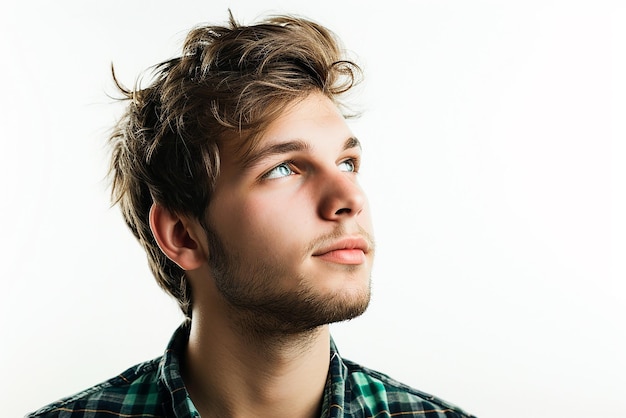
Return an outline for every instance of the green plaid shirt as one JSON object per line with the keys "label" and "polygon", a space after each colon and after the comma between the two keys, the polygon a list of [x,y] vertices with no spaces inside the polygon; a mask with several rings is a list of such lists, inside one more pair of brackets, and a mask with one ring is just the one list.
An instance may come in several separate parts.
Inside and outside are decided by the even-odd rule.
{"label": "green plaid shirt", "polygon": [[[26,416],[28,417],[57,418],[166,417],[188,418],[200,416],[189,397],[180,373],[180,359],[188,340],[188,327],[183,325],[175,332],[163,357],[140,364],[105,382],[77,394],[54,403]],[[352,417],[377,417],[469,418],[468,414],[446,402],[402,384],[381,373],[365,368],[340,357],[335,346],[331,340],[330,367],[324,394],[321,417],[327,418]]]}

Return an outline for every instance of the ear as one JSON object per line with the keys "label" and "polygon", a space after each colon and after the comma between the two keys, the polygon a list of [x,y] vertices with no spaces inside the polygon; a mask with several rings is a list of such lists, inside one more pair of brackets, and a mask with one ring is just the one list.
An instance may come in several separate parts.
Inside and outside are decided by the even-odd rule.
{"label": "ear", "polygon": [[181,217],[171,212],[162,206],[156,203],[152,205],[149,216],[150,227],[157,243],[163,253],[171,260],[184,270],[194,270],[201,266],[207,259],[205,252],[201,243],[199,234],[202,230],[197,223],[186,218]]}

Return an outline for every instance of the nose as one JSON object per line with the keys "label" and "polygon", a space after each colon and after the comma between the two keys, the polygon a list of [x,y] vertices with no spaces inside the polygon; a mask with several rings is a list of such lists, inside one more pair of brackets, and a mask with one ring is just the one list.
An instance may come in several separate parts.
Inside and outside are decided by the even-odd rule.
{"label": "nose", "polygon": [[363,210],[367,202],[366,195],[359,185],[354,174],[338,171],[321,179],[321,196],[319,206],[320,215],[323,219],[332,220],[339,220],[359,215]]}

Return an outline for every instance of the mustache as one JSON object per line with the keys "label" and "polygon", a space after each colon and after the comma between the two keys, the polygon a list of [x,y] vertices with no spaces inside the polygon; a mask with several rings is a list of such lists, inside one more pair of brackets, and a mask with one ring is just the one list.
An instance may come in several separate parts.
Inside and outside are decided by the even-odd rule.
{"label": "mustache", "polygon": [[345,227],[340,226],[330,233],[321,236],[313,240],[307,247],[304,254],[310,254],[321,248],[323,248],[333,244],[338,240],[349,237],[354,238],[360,238],[366,241],[368,245],[368,252],[375,252],[375,241],[373,236],[360,226],[356,232],[350,232],[346,231]]}

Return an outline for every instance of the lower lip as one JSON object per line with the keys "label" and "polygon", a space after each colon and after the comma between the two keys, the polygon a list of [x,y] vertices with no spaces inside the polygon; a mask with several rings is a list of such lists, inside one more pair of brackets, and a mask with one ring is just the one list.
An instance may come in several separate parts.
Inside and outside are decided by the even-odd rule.
{"label": "lower lip", "polygon": [[356,265],[365,263],[366,259],[365,255],[363,251],[359,249],[345,249],[341,250],[336,250],[315,256],[325,261],[341,264],[352,265]]}

